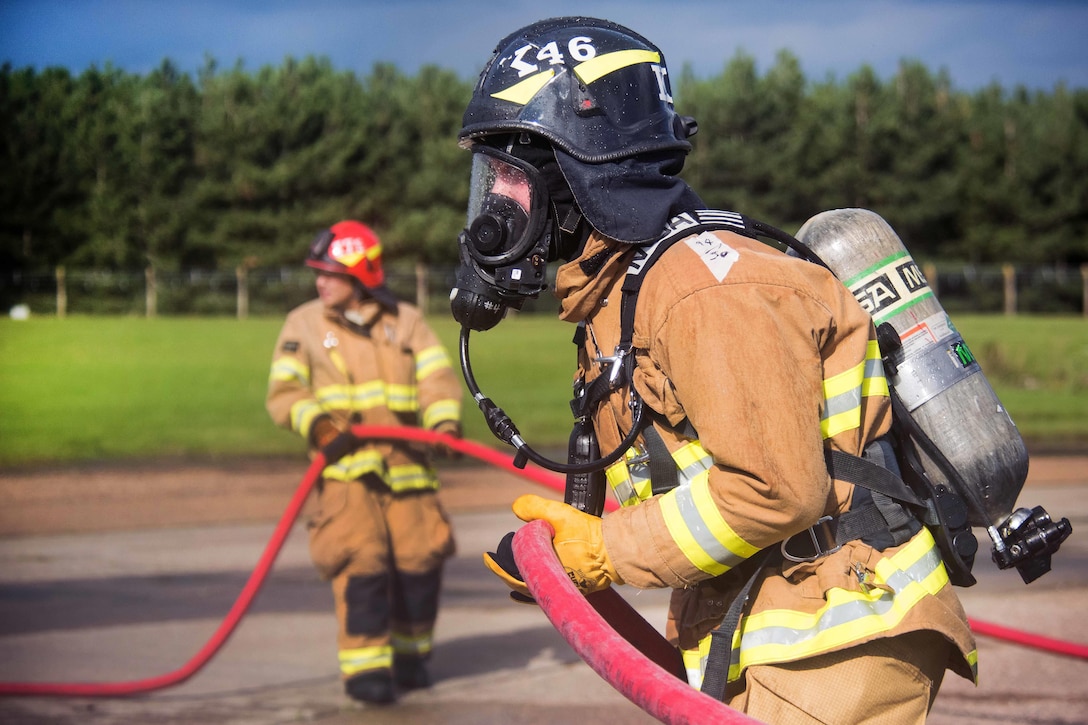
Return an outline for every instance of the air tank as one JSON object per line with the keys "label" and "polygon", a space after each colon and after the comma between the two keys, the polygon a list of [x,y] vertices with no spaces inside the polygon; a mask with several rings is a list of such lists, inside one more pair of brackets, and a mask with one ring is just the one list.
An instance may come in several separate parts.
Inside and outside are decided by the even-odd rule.
{"label": "air tank", "polygon": [[837,209],[820,213],[805,222],[796,237],[823,260],[873,318],[875,324],[890,323],[902,344],[892,355],[895,371],[887,370],[889,380],[913,420],[959,474],[960,482],[950,481],[932,458],[922,454],[923,468],[934,483],[947,485],[967,501],[971,526],[996,527],[1009,518],[1027,476],[1028,455],[1021,435],[987,380],[975,358],[897,234],[881,216],[866,209]]}

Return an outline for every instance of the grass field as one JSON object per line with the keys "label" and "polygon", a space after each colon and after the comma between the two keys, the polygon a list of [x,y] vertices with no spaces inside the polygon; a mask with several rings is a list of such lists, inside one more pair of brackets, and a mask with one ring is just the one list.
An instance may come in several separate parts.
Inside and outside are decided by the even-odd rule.
{"label": "grass field", "polygon": [[[274,427],[264,410],[267,372],[281,319],[70,317],[0,322],[0,466],[71,463],[80,461],[190,456],[211,457],[302,455],[303,447],[299,437]],[[1088,321],[1078,318],[1006,317],[957,317],[955,321],[1024,435],[1034,447],[1088,446]],[[510,414],[524,437],[535,448],[564,447],[570,426],[569,400],[574,358],[573,327],[546,315],[521,315],[486,333],[471,336],[472,368],[482,391]],[[467,437],[498,446],[465,390]],[[431,322],[457,362],[458,329],[449,318],[435,318]]]}

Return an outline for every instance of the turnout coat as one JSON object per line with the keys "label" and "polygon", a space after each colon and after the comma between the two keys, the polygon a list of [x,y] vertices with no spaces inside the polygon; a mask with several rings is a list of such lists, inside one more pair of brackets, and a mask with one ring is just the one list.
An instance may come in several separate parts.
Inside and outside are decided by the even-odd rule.
{"label": "turnout coat", "polygon": [[[372,300],[363,303],[361,325],[349,322],[336,312],[327,311],[316,298],[295,308],[288,316],[277,340],[265,404],[273,420],[310,440],[312,427],[319,417],[328,415],[339,430],[347,430],[350,425],[415,426],[433,430],[445,423],[459,424],[461,412],[461,388],[446,351],[416,308],[401,301],[395,313]],[[423,450],[401,442],[373,442],[328,465],[322,475],[327,480],[352,481],[369,476],[377,478],[395,493],[438,488],[438,481]]]}
{"label": "turnout coat", "polygon": [[[694,234],[673,244],[645,274],[637,304],[633,338],[633,387],[654,412],[654,424],[678,468],[679,487],[653,495],[644,439],[608,470],[608,482],[624,507],[603,518],[605,548],[623,581],[639,588],[673,588],[667,635],[682,650],[692,685],[700,685],[712,629],[718,626],[729,605],[754,570],[751,557],[814,525],[822,517],[849,511],[856,487],[830,478],[823,454],[828,447],[859,456],[869,443],[888,432],[891,418],[888,392],[871,319],[841,283],[826,270],[728,230]],[[938,631],[955,645],[948,668],[974,680],[977,648],[930,531],[922,527],[908,542],[879,551],[857,539],[810,563],[777,559],[760,572],[733,641],[732,682],[750,665],[793,661],[916,630]],[[596,359],[612,356],[620,339],[621,286],[636,249],[594,233],[578,258],[560,267],[555,285],[563,319],[586,325],[579,372],[589,382],[602,373]],[[613,450],[630,427],[629,390],[615,390],[592,414],[602,453]]]}

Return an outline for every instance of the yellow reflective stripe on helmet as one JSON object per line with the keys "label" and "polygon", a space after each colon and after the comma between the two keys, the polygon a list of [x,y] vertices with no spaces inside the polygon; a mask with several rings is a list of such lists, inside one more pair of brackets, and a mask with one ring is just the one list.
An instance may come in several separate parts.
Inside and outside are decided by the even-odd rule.
{"label": "yellow reflective stripe on helmet", "polygon": [[393,648],[390,644],[377,646],[340,650],[338,654],[339,658],[340,669],[343,675],[350,676],[366,671],[380,669],[391,669],[393,662]]}
{"label": "yellow reflective stripe on helmet", "polygon": [[[589,84],[617,70],[641,63],[661,63],[660,53],[641,49],[628,49],[600,55],[579,64],[572,69],[583,83]],[[523,105],[527,104],[555,75],[555,71],[550,69],[535,74],[501,91],[490,95],[495,98]]]}
{"label": "yellow reflective stripe on helmet", "polygon": [[287,382],[291,382],[296,381],[304,386],[309,387],[310,383],[310,372],[309,367],[296,358],[288,356],[284,356],[275,360],[272,365],[269,377],[270,381]]}
{"label": "yellow reflective stripe on helmet", "polygon": [[411,655],[420,656],[425,655],[431,652],[433,644],[433,633],[429,631],[415,635],[410,635],[394,632],[391,634],[392,646],[395,653],[399,655]]}
{"label": "yellow reflective stripe on helmet", "polygon": [[305,398],[292,404],[289,415],[292,429],[298,432],[304,436],[309,436],[310,430],[315,419],[324,412],[323,408],[315,401],[309,398]]}
{"label": "yellow reflective stripe on helmet", "polygon": [[661,63],[661,57],[659,53],[647,50],[637,49],[629,49],[599,55],[574,67],[574,72],[584,83],[589,84],[617,70],[641,63]]}
{"label": "yellow reflective stripe on helmet", "polygon": [[362,449],[345,456],[324,468],[322,474],[324,478],[341,481],[354,481],[369,473],[373,473],[382,476],[384,465],[383,457],[379,451],[372,449]]}
{"label": "yellow reflective stripe on helmet", "polygon": [[431,429],[440,423],[447,421],[459,421],[461,417],[461,413],[462,405],[460,400],[450,399],[437,401],[426,408],[422,416],[422,424],[424,428]]}
{"label": "yellow reflective stripe on helmet", "polygon": [[928,595],[936,595],[950,580],[929,530],[923,528],[904,548],[892,557],[881,560],[876,567],[876,582],[891,587],[892,593],[876,586],[864,592],[832,587],[825,595],[826,604],[816,612],[808,613],[782,609],[763,611],[743,618],[733,641],[734,665],[729,674],[730,681],[739,678],[744,668],[759,664],[796,660],[829,651],[894,629],[918,602]]}
{"label": "yellow reflective stripe on helmet", "polygon": [[676,488],[661,497],[660,505],[667,529],[676,544],[693,566],[713,576],[719,575],[742,563],[760,550],[740,537],[723,518],[710,493],[708,476],[700,476],[688,486]]}
{"label": "yellow reflective stripe on helmet", "polygon": [[432,470],[419,464],[404,464],[390,467],[385,478],[386,482],[394,493],[434,489],[438,488],[438,478]]}
{"label": "yellow reflective stripe on helmet", "polygon": [[490,95],[495,98],[523,105],[527,104],[545,84],[553,78],[555,74],[554,70],[548,70],[536,74],[508,88]]}
{"label": "yellow reflective stripe on helmet", "polygon": [[452,368],[448,354],[442,346],[433,346],[420,351],[415,357],[415,372],[417,380],[422,380],[434,373],[443,370]]}

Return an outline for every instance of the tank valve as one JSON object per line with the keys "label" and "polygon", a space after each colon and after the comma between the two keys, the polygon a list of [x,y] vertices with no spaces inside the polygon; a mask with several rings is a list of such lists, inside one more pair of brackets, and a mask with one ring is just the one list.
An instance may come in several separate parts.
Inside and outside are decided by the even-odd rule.
{"label": "tank valve", "polygon": [[1040,505],[1031,509],[1019,508],[990,535],[995,541],[992,556],[993,560],[1002,570],[1015,566],[1026,585],[1049,571],[1051,567],[1051,555],[1057,552],[1061,544],[1071,533],[1072,527],[1067,517],[1055,522]]}

